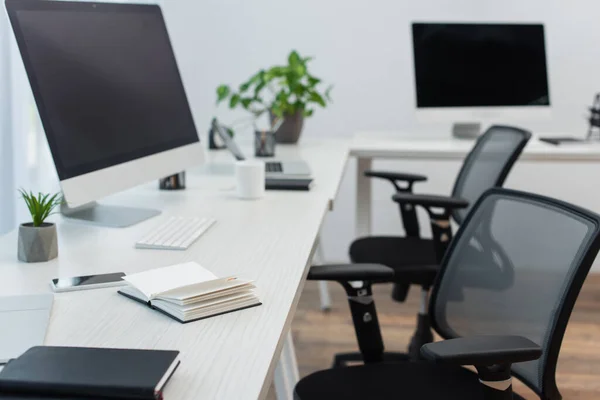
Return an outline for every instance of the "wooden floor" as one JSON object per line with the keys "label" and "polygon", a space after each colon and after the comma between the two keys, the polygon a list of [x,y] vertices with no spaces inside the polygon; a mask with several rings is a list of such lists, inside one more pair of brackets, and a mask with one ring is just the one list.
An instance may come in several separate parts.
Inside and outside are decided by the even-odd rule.
{"label": "wooden floor", "polygon": [[[600,399],[600,273],[588,277],[570,320],[568,329],[562,346],[557,373],[558,386],[565,399],[585,400]],[[301,376],[330,366],[333,354],[337,352],[353,351],[357,348],[346,298],[340,285],[333,283],[329,285],[333,300],[333,309],[327,313],[320,312],[317,286],[315,282],[307,282],[292,326],[298,362]],[[375,295],[378,313],[387,350],[404,350],[412,333],[418,306],[418,290],[412,289],[406,304],[394,303],[390,298],[391,287],[387,285],[378,285],[375,290]],[[522,385],[516,383],[515,390],[528,399],[538,399],[531,391]],[[267,399],[275,399],[274,391],[272,387]]]}

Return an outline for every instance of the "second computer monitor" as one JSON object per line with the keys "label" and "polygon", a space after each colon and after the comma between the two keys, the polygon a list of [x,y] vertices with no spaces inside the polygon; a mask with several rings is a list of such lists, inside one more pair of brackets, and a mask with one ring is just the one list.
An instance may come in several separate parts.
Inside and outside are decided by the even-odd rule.
{"label": "second computer monitor", "polygon": [[549,112],[550,100],[544,31],[543,24],[456,23],[412,23],[412,32],[416,103],[417,111],[431,115],[442,112],[464,119],[470,116],[502,116],[501,112],[506,111],[509,118],[518,114],[536,118]]}

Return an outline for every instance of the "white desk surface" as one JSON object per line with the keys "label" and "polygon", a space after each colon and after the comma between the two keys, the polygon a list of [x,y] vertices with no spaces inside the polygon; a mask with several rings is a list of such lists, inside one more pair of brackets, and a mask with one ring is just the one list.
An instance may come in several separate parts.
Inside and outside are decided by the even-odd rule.
{"label": "white desk surface", "polygon": [[[348,152],[348,142],[339,140],[319,141],[306,139],[298,146],[278,146],[277,155],[282,159],[301,157],[308,162],[314,172],[315,186],[310,192],[268,192],[264,199],[256,201],[238,201],[233,192],[234,181],[232,174],[208,175],[201,169],[188,174],[186,191],[161,192],[156,189],[157,181],[111,197],[102,203],[154,207],[164,211],[161,216],[126,229],[99,228],[65,221],[58,216],[59,258],[48,263],[26,264],[17,262],[17,233],[13,232],[0,237],[0,279],[3,295],[50,292],[48,284],[51,278],[120,271],[130,273],[191,260],[198,262],[219,276],[236,274],[255,280],[263,306],[187,324],[181,324],[117,294],[114,288],[56,294],[46,344],[53,345],[172,349],[181,350],[181,364],[165,391],[165,399],[256,399],[266,396],[283,341],[289,329],[303,285],[323,218],[342,178]],[[169,215],[204,215],[216,217],[218,223],[186,251],[137,250],[133,242]],[[208,157],[215,162],[232,163],[232,158],[224,151]]]}
{"label": "white desk surface", "polygon": [[[475,140],[467,140],[455,139],[449,136],[445,138],[429,138],[421,136],[404,134],[400,132],[360,132],[355,135],[351,144],[351,155],[362,158],[393,158],[438,160],[443,159],[463,159],[473,146]],[[557,146],[539,141],[535,136],[529,141],[519,160],[538,161],[600,161],[600,142],[581,144],[565,144]]]}

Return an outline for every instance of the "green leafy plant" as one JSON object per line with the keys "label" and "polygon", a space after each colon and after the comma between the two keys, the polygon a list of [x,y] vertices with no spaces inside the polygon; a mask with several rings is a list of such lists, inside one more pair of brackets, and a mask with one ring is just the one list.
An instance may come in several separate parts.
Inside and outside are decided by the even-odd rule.
{"label": "green leafy plant", "polygon": [[37,196],[32,192],[27,192],[22,189],[18,189],[27,206],[32,218],[33,227],[38,227],[42,225],[47,218],[52,215],[55,208],[63,203],[62,196],[58,193],[52,195],[48,194],[38,193]]}
{"label": "green leafy plant", "polygon": [[240,84],[237,91],[232,90],[227,84],[220,85],[216,90],[218,104],[228,100],[229,108],[234,109],[240,107],[252,113],[256,119],[265,112],[270,112],[272,117],[271,123],[273,127],[282,118],[293,115],[297,112],[301,112],[306,117],[313,115],[315,106],[326,107],[331,100],[330,94],[332,86],[328,87],[323,93],[317,89],[322,80],[309,73],[307,65],[313,59],[309,57],[301,57],[295,50],[288,55],[288,65],[274,66],[269,69],[262,69],[250,77],[247,81]]}

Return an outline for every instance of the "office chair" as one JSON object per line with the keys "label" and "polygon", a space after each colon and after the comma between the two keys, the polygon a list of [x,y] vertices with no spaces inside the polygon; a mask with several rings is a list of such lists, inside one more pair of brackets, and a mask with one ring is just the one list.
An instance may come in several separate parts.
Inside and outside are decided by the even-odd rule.
{"label": "office chair", "polygon": [[[445,399],[473,399],[496,400],[523,399],[512,391],[512,376],[516,377],[529,387],[543,400],[558,400],[562,398],[556,384],[555,371],[563,336],[577,297],[590,268],[600,248],[600,216],[569,204],[542,196],[510,190],[494,188],[488,191],[477,201],[445,255],[431,296],[430,313],[434,329],[445,340],[424,345],[421,349],[424,361],[388,363],[382,362],[383,345],[364,348],[365,365],[319,371],[299,381],[295,389],[295,398],[299,400],[338,399]],[[382,266],[345,265],[334,270],[327,265],[320,275],[323,280],[330,270],[330,278],[343,284],[357,277],[367,282],[393,277],[393,270]],[[351,301],[352,312],[371,313],[369,319],[376,320],[374,304]],[[466,369],[465,365],[475,366],[477,372]]]}
{"label": "office chair", "polygon": [[[509,172],[521,153],[531,136],[530,132],[514,127],[496,125],[489,128],[477,141],[465,160],[459,172],[450,197],[412,194],[414,182],[425,181],[426,177],[418,175],[368,171],[365,175],[390,180],[398,192],[392,198],[399,204],[400,212],[406,233],[406,237],[384,236],[373,236],[356,239],[351,245],[349,253],[352,263],[370,263],[387,265],[395,270],[394,285],[392,297],[395,301],[404,302],[411,284],[421,286],[421,301],[415,332],[411,339],[407,356],[414,360],[420,358],[419,350],[422,345],[433,340],[427,309],[429,290],[436,276],[439,264],[452,237],[451,218],[460,225],[467,215],[469,203],[474,203],[484,191],[490,188],[502,186]],[[421,238],[416,211],[417,206],[425,207],[431,219],[432,239]],[[360,352],[336,354],[333,365],[342,366],[352,361],[361,361]],[[407,357],[406,353],[386,353],[386,358],[403,360]]]}

